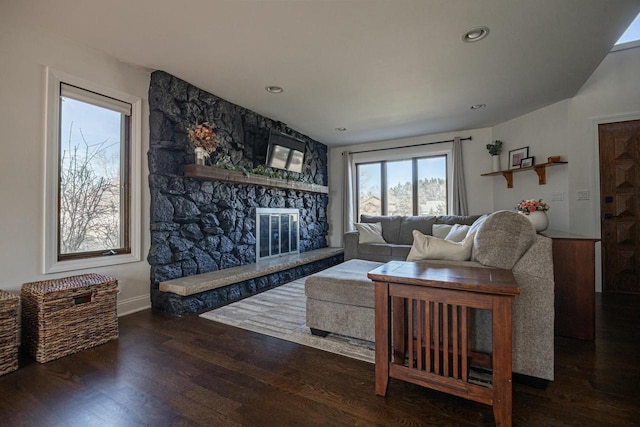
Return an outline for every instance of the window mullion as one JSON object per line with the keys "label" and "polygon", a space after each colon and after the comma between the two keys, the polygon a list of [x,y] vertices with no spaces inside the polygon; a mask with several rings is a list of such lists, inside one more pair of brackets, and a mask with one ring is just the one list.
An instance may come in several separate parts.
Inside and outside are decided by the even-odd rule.
{"label": "window mullion", "polygon": [[419,214],[418,195],[418,177],[417,162],[417,158],[412,158],[412,193],[413,215],[415,216]]}
{"label": "window mullion", "polygon": [[360,222],[360,217],[359,213],[361,208],[360,203],[360,169],[361,165],[360,164],[356,164],[354,169],[351,173],[355,173],[355,192],[356,190],[355,199],[356,199],[355,210],[356,216],[357,214],[356,222]]}
{"label": "window mullion", "polygon": [[387,202],[388,198],[387,179],[387,162],[385,161],[380,162],[381,172],[381,209],[382,215],[388,215],[388,209]]}
{"label": "window mullion", "polygon": [[[447,214],[450,214],[449,207],[449,184],[448,180],[446,181],[445,182],[445,192],[446,210]],[[448,156],[444,154],[445,166],[445,176],[449,178]]]}
{"label": "window mullion", "polygon": [[131,188],[130,184],[131,180],[131,158],[133,153],[131,151],[131,116],[123,116],[123,129],[124,137],[122,146],[121,193],[121,204],[122,208],[121,217],[121,222],[122,235],[121,246],[124,250],[128,254],[131,250]]}

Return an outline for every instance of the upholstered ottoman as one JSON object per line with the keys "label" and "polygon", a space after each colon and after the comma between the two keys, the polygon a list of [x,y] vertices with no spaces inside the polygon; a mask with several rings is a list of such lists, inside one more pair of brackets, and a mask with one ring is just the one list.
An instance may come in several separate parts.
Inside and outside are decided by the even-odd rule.
{"label": "upholstered ottoman", "polygon": [[307,277],[305,281],[305,293],[307,298],[306,313],[306,324],[313,334],[324,336],[330,332],[374,342],[375,338],[375,330],[374,289],[373,282],[367,278],[367,273],[384,263],[353,259]]}

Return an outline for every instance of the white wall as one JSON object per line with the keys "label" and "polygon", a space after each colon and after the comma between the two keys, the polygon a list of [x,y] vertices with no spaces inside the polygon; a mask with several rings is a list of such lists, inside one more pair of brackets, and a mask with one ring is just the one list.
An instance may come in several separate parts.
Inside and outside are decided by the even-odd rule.
{"label": "white wall", "polygon": [[[599,204],[599,168],[597,142],[597,124],[640,118],[640,47],[610,53],[590,77],[575,97],[538,110],[493,127],[494,138],[506,142],[502,162],[506,162],[508,150],[529,145],[530,155],[536,156],[536,164],[551,155],[559,155],[570,164],[547,169],[547,185],[538,187],[535,172],[514,174],[514,188],[509,190],[497,184],[494,190],[495,209],[509,208],[522,198],[542,197],[552,205],[548,213],[551,228],[588,236],[600,237]],[[590,191],[590,200],[577,200],[577,191]],[[564,192],[564,201],[551,201],[553,192]]]}
{"label": "white wall", "polygon": [[[575,97],[557,103],[493,127],[493,136],[505,142],[503,162],[507,160],[508,150],[529,145],[530,155],[535,155],[537,164],[552,155],[559,155],[570,164],[547,169],[547,185],[538,187],[535,172],[514,174],[514,188],[508,190],[497,185],[494,189],[494,202],[496,209],[510,208],[521,198],[542,197],[552,205],[548,213],[551,228],[594,237],[600,237],[600,202],[597,123],[640,119],[640,47],[610,53],[590,77]],[[578,200],[578,191],[590,191],[590,200]],[[564,193],[564,201],[552,201],[552,195],[557,192]]]}
{"label": "white wall", "polygon": [[2,152],[0,159],[0,273],[0,289],[19,292],[22,283],[84,273],[82,270],[42,276],[43,244],[44,160],[45,108],[45,66],[50,67],[92,82],[143,98],[141,171],[142,187],[142,261],[118,266],[91,269],[92,272],[110,275],[118,278],[120,291],[118,309],[120,315],[150,306],[149,295],[149,267],[145,259],[149,246],[149,191],[147,183],[148,169],[146,161],[149,140],[147,95],[150,76],[148,71],[126,65],[106,55],[51,34],[40,33],[4,14],[0,16],[0,61],[2,68],[0,79],[0,137]]}
{"label": "white wall", "polygon": [[[329,224],[329,246],[341,246],[343,230],[343,208],[342,204],[344,189],[344,184],[342,152],[348,149],[353,152],[364,150],[399,147],[452,139],[457,136],[464,138],[471,136],[472,141],[463,141],[463,157],[469,212],[471,214],[479,214],[493,211],[493,188],[492,177],[479,177],[483,173],[491,171],[491,157],[486,148],[486,144],[492,141],[492,134],[491,129],[485,128],[407,138],[370,143],[346,147],[333,147],[329,149]],[[451,150],[451,143],[446,143],[413,148],[402,150],[400,157],[407,158],[433,154]],[[388,156],[390,152],[385,150],[384,155]]]}
{"label": "white wall", "polygon": [[[503,141],[503,149],[501,155],[501,164],[503,169],[508,169],[509,151],[528,146],[529,156],[535,157],[535,163],[544,163],[549,156],[560,155],[563,160],[567,160],[567,143],[568,101],[565,100],[504,123],[494,127],[493,134],[495,139]],[[494,177],[493,203],[495,210],[506,209],[511,211],[522,199],[544,199],[550,206],[548,213],[550,229],[569,231],[569,209],[568,176],[570,164],[546,168],[546,185],[538,185],[538,176],[535,171],[525,171],[513,174],[513,188],[507,188],[506,180],[502,177]],[[554,193],[562,194],[563,200],[552,200]]]}
{"label": "white wall", "polygon": [[[559,166],[548,170],[547,186],[536,186],[535,177],[530,177],[525,173],[514,175],[514,188],[510,190],[494,188],[494,203],[496,209],[507,208],[520,198],[543,197],[552,205],[549,214],[551,228],[591,237],[600,237],[600,205],[598,144],[597,123],[640,119],[640,47],[610,53],[589,78],[575,97],[544,108],[499,125],[493,129],[495,138],[504,140],[508,150],[522,146],[528,146],[538,162],[550,155],[558,154],[570,163],[565,167]],[[596,290],[601,291],[601,267],[600,244],[596,244]],[[552,192],[564,192],[564,202],[551,201]],[[578,191],[590,191],[590,200],[577,200]]]}

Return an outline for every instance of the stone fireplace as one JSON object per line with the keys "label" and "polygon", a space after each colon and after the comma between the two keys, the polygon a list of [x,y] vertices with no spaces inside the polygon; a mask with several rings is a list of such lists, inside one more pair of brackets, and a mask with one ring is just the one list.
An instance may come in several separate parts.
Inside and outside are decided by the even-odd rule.
{"label": "stone fireplace", "polygon": [[[151,247],[147,258],[151,267],[151,305],[156,309],[176,314],[193,313],[225,304],[328,267],[342,261],[336,257],[186,297],[159,291],[160,282],[257,262],[257,212],[264,208],[280,210],[293,208],[297,213],[297,243],[293,249],[302,253],[327,246],[326,238],[329,227],[327,216],[328,194],[184,177],[184,167],[195,163],[194,150],[187,137],[188,127],[205,121],[214,124],[220,143],[212,157],[213,162],[226,157],[233,165],[250,169],[264,164],[270,128],[292,135],[306,143],[303,173],[277,171],[291,178],[327,185],[327,147],[277,122],[221,99],[162,71],[152,73],[149,93],[150,119],[149,181],[151,196]],[[294,217],[288,217],[289,243],[282,239],[282,227],[279,232],[278,249],[287,243],[291,252],[291,233]],[[269,257],[276,255],[270,245]]]}

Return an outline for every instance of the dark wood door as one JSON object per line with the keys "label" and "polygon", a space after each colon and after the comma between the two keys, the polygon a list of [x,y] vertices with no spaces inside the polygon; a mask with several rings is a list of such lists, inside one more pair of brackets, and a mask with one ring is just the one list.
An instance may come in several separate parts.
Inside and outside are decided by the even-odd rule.
{"label": "dark wood door", "polygon": [[631,121],[603,124],[599,125],[600,176],[601,204],[602,255],[604,281],[603,292],[640,293],[640,120]]}

